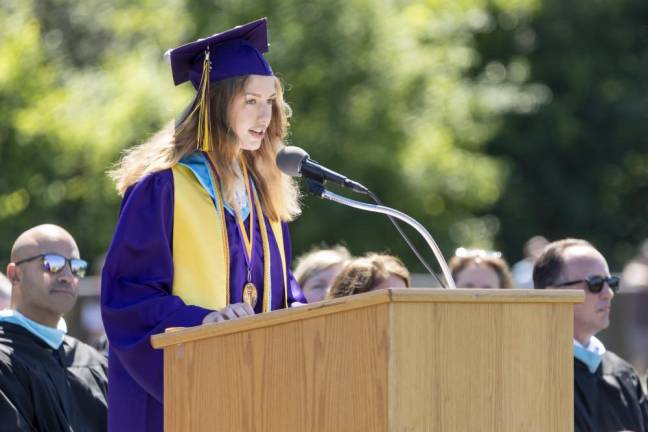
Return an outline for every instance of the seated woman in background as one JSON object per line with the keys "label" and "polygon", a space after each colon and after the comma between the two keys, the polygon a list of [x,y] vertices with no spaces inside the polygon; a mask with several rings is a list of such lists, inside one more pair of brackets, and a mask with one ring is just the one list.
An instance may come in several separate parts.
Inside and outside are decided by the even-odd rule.
{"label": "seated woman in background", "polygon": [[457,288],[513,288],[512,276],[508,265],[499,252],[488,251],[480,249],[469,249],[461,247],[456,250],[455,255],[449,262],[449,267]]}
{"label": "seated woman in background", "polygon": [[322,248],[314,249],[296,259],[296,266],[293,275],[301,287],[304,295],[309,303],[324,300],[335,278],[340,272],[351,258],[351,254],[346,247],[340,245],[329,248]]}
{"label": "seated woman in background", "polygon": [[367,292],[385,288],[409,288],[411,283],[409,272],[399,258],[390,255],[370,253],[362,257],[351,260],[336,278],[327,297],[329,299]]}

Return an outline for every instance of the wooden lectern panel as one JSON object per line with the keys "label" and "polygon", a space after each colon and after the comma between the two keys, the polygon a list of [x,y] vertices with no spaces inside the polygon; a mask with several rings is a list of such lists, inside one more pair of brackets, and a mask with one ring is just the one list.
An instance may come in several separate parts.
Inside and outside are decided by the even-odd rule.
{"label": "wooden lectern panel", "polygon": [[165,349],[165,431],[324,431],[329,432],[482,431],[571,431],[573,427],[573,382],[572,329],[573,303],[582,301],[584,292],[568,290],[451,290],[404,289],[374,292],[224,323],[191,328],[154,336],[153,346]]}
{"label": "wooden lectern panel", "polygon": [[571,304],[512,304],[500,303],[491,304],[469,303],[436,304],[396,303],[391,306],[398,309],[393,315],[393,326],[390,407],[390,431],[491,431],[495,432],[544,431],[569,431],[573,426],[573,377]]}
{"label": "wooden lectern panel", "polygon": [[245,333],[220,336],[211,344],[187,343],[168,348],[165,352],[165,368],[182,379],[165,378],[165,405],[177,407],[165,420],[165,431],[194,431],[213,430],[251,432],[264,431],[386,431],[387,393],[388,327],[388,304],[381,304],[356,311],[325,315],[303,321],[294,321],[270,328],[258,328]]}

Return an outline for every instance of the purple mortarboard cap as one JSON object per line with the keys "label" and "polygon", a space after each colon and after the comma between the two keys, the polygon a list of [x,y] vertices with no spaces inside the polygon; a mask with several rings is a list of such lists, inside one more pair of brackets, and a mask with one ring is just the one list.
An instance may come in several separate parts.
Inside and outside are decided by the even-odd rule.
{"label": "purple mortarboard cap", "polygon": [[238,26],[212,36],[192,42],[171,50],[166,54],[170,56],[173,78],[176,86],[189,80],[197,90],[200,86],[203,64],[207,50],[209,50],[211,67],[210,72],[210,81],[214,82],[233,77],[252,74],[269,76],[273,75],[272,69],[262,54],[268,51],[267,18],[263,18],[244,25]]}

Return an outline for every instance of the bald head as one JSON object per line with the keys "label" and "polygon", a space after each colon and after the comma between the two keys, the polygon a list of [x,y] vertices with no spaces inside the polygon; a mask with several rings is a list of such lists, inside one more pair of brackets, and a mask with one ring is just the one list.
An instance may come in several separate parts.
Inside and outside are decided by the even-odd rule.
{"label": "bald head", "polygon": [[[7,267],[7,274],[12,284],[11,305],[29,318],[47,326],[56,327],[59,319],[74,306],[78,293],[79,277],[72,272],[70,259],[80,259],[79,250],[72,236],[64,229],[59,226],[48,224],[37,226],[26,231],[19,236],[12,247],[11,256],[11,261]],[[59,270],[52,271],[45,263],[45,254],[61,257],[66,260],[65,265]]]}
{"label": "bald head", "polygon": [[594,292],[590,289],[587,280],[594,277],[606,279],[610,277],[609,267],[603,255],[589,242],[579,239],[565,239],[549,244],[545,249],[535,265],[533,278],[537,288],[583,289],[585,296],[584,302],[574,305],[573,326],[573,337],[584,346],[588,345],[591,337],[609,326],[611,303],[614,296],[614,291],[607,281],[599,292]]}
{"label": "bald head", "polygon": [[22,233],[15,241],[11,251],[11,261],[16,262],[26,258],[43,252],[43,247],[49,243],[57,242],[62,242],[67,243],[73,247],[78,252],[78,248],[72,236],[64,229],[58,225],[48,224],[43,224],[32,228]]}
{"label": "bald head", "polygon": [[553,242],[546,246],[534,265],[533,276],[534,285],[536,289],[542,289],[550,287],[562,279],[565,262],[565,251],[575,248],[576,252],[580,252],[584,249],[597,251],[592,244],[583,239],[567,238]]}

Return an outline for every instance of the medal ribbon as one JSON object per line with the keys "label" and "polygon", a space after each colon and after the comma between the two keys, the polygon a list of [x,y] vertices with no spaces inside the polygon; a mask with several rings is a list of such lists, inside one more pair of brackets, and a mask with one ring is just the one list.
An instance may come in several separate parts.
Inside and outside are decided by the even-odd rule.
{"label": "medal ribbon", "polygon": [[[237,224],[245,251],[244,256],[245,256],[247,271],[247,282],[251,282],[251,265],[253,249],[252,237],[254,232],[253,227],[253,220],[254,213],[256,213],[261,233],[263,250],[264,282],[264,295],[262,312],[267,312],[271,310],[271,280],[270,257],[270,249],[265,220],[256,189],[249,178],[246,166],[242,158],[241,161],[246,182],[246,191],[248,195],[250,211],[250,241],[248,242],[247,233],[238,213],[236,211]],[[227,232],[222,195],[220,188],[219,176],[216,166],[209,152],[202,152],[209,164],[215,191],[222,220],[221,227],[224,233],[223,236],[226,242],[227,236]],[[227,302],[230,303],[229,288],[227,291]],[[229,265],[227,271],[229,281]],[[227,257],[229,257],[229,251],[227,251]]]}
{"label": "medal ribbon", "polygon": [[[226,263],[226,280],[229,286],[230,271],[230,256],[227,231],[226,220],[220,184],[218,181],[218,176],[215,164],[207,152],[203,152],[204,155],[211,169],[209,170],[211,179],[214,186],[214,191],[216,198],[215,204],[219,213],[220,221],[221,236],[224,248],[224,255]],[[230,296],[230,290],[228,286],[226,290],[226,304],[230,304],[231,301]]]}
{"label": "medal ribbon", "polygon": [[250,181],[249,179],[246,165],[243,159],[241,158],[241,163],[243,175],[245,183],[246,191],[250,213],[250,218],[249,237],[239,211],[235,211],[236,219],[240,237],[243,241],[243,245],[245,252],[246,250],[245,257],[247,269],[247,275],[246,282],[250,283],[252,278],[251,272],[252,268],[252,260],[254,236],[254,218],[255,214],[253,197],[250,190]]}

